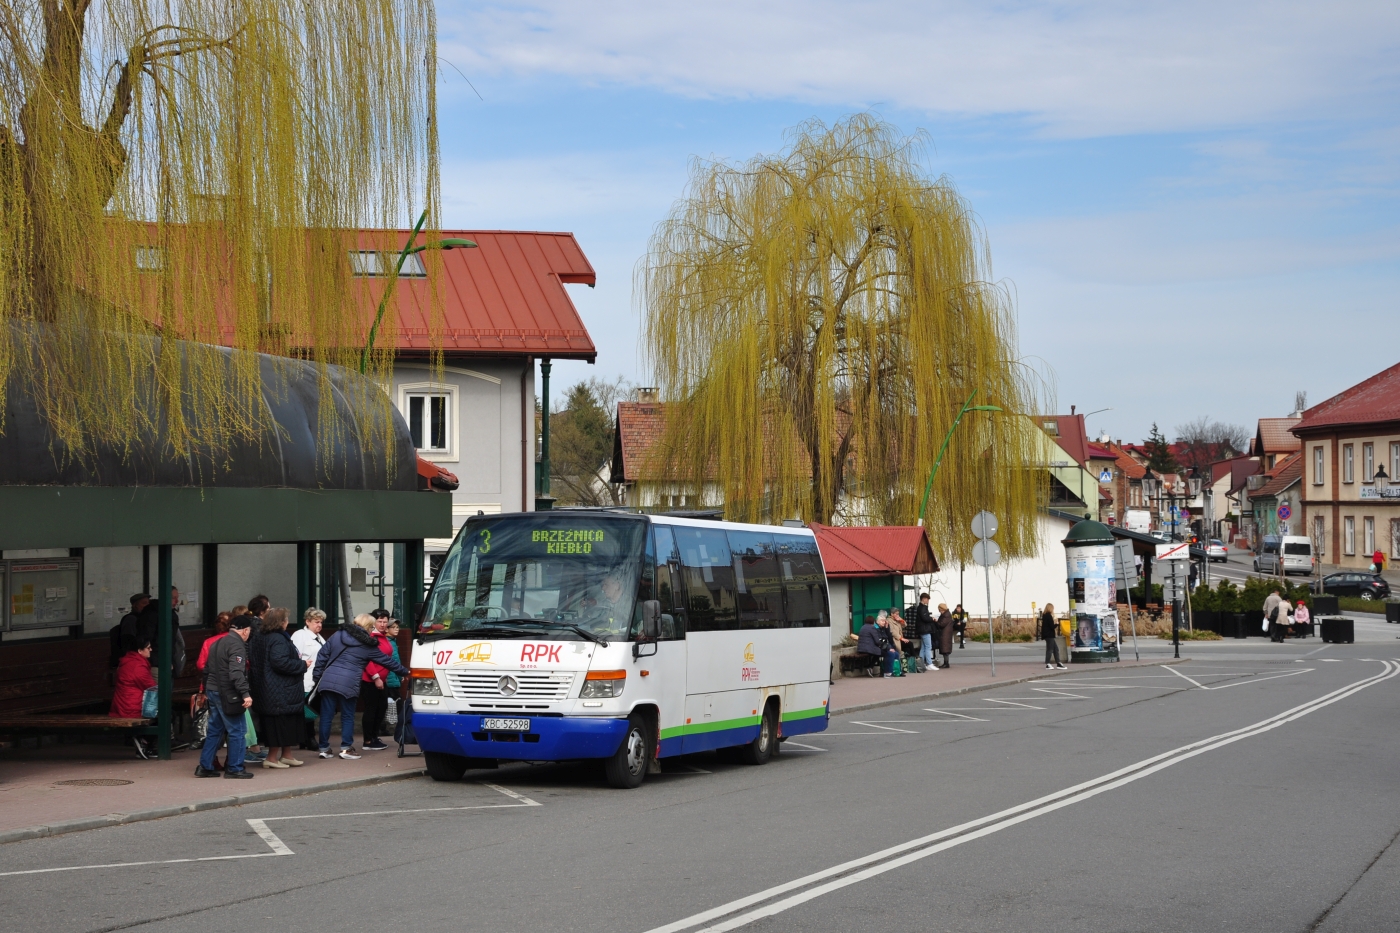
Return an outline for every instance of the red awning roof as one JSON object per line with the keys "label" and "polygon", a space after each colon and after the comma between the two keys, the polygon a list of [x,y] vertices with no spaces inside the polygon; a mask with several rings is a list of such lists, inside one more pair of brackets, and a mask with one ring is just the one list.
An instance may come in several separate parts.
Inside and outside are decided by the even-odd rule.
{"label": "red awning roof", "polygon": [[828,577],[841,578],[921,574],[938,572],[938,564],[931,545],[923,528],[914,526],[836,527],[812,523],[808,525],[815,534]]}
{"label": "red awning roof", "polygon": [[[563,285],[572,284],[596,285],[596,274],[572,233],[513,231],[442,230],[441,237],[469,238],[478,248],[443,251],[442,308],[444,323],[440,345],[448,355],[545,357],[595,360],[596,349]],[[399,314],[397,346],[400,353],[428,353],[431,349],[428,283],[423,279],[399,278],[395,299]],[[364,302],[371,315],[381,296],[384,280],[365,278]],[[384,241],[382,231],[361,231],[361,249],[373,249]],[[401,230],[392,238],[403,243],[411,231]]]}

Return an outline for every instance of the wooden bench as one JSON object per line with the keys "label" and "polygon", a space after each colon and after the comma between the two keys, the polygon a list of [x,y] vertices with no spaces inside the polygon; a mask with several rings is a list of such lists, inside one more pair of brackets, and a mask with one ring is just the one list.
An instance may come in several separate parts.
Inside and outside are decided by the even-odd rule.
{"label": "wooden bench", "polygon": [[840,667],[843,675],[853,675],[862,672],[868,676],[881,676],[881,663],[878,657],[866,654],[853,654],[840,656]]}
{"label": "wooden bench", "polygon": [[48,713],[33,715],[10,715],[0,716],[0,734],[23,735],[109,731],[122,731],[132,735],[154,735],[158,733],[157,720],[137,717],[113,717],[102,714],[66,714]]}

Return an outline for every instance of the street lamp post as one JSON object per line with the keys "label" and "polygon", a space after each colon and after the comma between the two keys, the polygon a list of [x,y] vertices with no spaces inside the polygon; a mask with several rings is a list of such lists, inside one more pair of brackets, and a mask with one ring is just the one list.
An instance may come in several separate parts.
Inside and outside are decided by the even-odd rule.
{"label": "street lamp post", "polygon": [[999,412],[1003,410],[997,405],[986,405],[972,406],[971,403],[978,390],[974,389],[965,402],[945,435],[938,455],[930,473],[926,486],[917,523],[919,527],[923,527],[925,514],[934,480],[950,442],[951,436],[965,414],[970,411]]}
{"label": "street lamp post", "polygon": [[[474,248],[478,245],[473,241],[461,238],[444,238],[431,243],[415,246],[414,242],[426,220],[426,209],[420,216],[398,257],[395,272],[396,277],[400,274],[408,256],[429,249],[449,250],[459,248]],[[367,372],[368,358],[373,349],[378,330],[382,322],[391,290],[386,287],[379,303],[375,319],[368,333],[366,344],[361,353],[359,370],[362,375]]]}

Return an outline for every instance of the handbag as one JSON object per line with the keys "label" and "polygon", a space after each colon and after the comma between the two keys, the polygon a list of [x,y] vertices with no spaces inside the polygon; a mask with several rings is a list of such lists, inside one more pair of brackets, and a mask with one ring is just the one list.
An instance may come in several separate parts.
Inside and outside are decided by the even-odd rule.
{"label": "handbag", "polygon": [[211,714],[205,693],[194,693],[190,699],[190,715],[195,747],[201,747],[208,734],[208,722]]}
{"label": "handbag", "polygon": [[399,720],[398,711],[398,699],[395,697],[390,700],[386,708],[384,719],[385,723],[390,726],[396,726]]}
{"label": "handbag", "polygon": [[159,696],[157,687],[151,687],[145,689],[142,696],[141,713],[141,718],[152,719],[158,718],[159,712]]}

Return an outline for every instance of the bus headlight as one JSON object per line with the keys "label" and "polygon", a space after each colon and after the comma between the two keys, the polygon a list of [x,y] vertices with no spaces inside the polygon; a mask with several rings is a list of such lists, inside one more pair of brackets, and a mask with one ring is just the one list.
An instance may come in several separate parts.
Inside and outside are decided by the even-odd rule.
{"label": "bus headlight", "polygon": [[580,697],[585,699],[608,698],[616,697],[621,695],[625,686],[626,670],[610,670],[608,671],[591,671],[587,673]]}
{"label": "bus headlight", "polygon": [[443,696],[442,692],[435,673],[432,669],[412,669],[410,673],[411,687],[412,694],[416,696]]}

